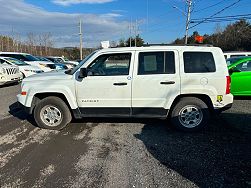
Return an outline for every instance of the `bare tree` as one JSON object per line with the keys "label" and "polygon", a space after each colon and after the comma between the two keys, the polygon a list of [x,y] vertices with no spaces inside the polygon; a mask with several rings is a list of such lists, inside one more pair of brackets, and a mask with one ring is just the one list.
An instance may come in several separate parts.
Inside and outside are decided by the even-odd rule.
{"label": "bare tree", "polygon": [[44,43],[42,43],[45,49],[45,53],[46,57],[48,55],[50,55],[50,48],[54,47],[53,46],[53,42],[51,33],[45,33],[43,34],[42,35],[42,42]]}
{"label": "bare tree", "polygon": [[27,34],[27,44],[29,47],[29,53],[33,54],[36,53],[35,50],[36,41],[36,37],[34,33],[31,32]]}

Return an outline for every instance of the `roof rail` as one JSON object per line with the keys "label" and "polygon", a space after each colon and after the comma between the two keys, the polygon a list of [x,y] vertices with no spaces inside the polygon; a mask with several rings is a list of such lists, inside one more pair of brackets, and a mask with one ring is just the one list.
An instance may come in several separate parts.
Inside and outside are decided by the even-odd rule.
{"label": "roof rail", "polygon": [[209,47],[213,47],[213,45],[209,44],[144,44],[143,47],[158,46],[196,46]]}

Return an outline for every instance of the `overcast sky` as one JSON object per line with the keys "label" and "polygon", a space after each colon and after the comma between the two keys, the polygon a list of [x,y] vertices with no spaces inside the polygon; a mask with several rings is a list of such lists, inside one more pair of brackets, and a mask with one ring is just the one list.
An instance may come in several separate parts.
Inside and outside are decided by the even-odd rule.
{"label": "overcast sky", "polygon": [[[100,41],[104,40],[117,41],[122,38],[126,38],[130,35],[128,27],[131,20],[139,19],[139,32],[147,43],[165,43],[170,42],[176,38],[184,36],[185,24],[185,18],[182,13],[185,9],[185,0],[0,0],[0,8],[1,12],[0,21],[0,34],[5,35],[10,35],[19,36],[24,40],[29,32],[36,34],[47,32],[51,33],[56,47],[74,46],[78,46],[78,19],[83,19],[84,43],[85,47],[95,47],[99,45]],[[194,2],[192,18],[201,18],[209,16],[237,0],[195,0]],[[244,14],[250,13],[251,0],[240,0],[242,1],[230,9],[223,12],[217,16]],[[201,34],[214,32],[215,24],[202,24],[193,30],[198,30]],[[180,10],[172,8],[175,4]],[[215,5],[207,9],[202,9],[211,5]],[[224,27],[227,23],[225,22],[220,24]]]}

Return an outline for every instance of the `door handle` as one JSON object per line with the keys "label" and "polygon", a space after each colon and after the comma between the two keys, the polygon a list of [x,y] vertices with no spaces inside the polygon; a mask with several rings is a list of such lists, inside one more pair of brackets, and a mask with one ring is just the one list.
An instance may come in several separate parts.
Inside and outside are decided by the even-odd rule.
{"label": "door handle", "polygon": [[126,83],[115,83],[112,85],[117,86],[124,86],[128,84]]}
{"label": "door handle", "polygon": [[160,82],[160,84],[165,85],[170,85],[175,84],[175,81],[167,81],[165,82]]}

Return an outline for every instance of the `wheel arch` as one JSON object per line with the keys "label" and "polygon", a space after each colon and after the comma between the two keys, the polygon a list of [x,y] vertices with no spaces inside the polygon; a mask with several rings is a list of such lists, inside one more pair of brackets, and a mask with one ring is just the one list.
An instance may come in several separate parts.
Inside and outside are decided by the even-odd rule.
{"label": "wheel arch", "polygon": [[71,104],[68,99],[66,95],[62,93],[56,92],[43,92],[41,93],[36,93],[33,97],[31,105],[31,109],[30,112],[32,113],[35,107],[39,102],[40,101],[45,98],[50,97],[57,97],[63,100],[68,107],[71,112],[72,112],[73,109],[76,109],[74,104]]}
{"label": "wheel arch", "polygon": [[174,100],[169,111],[168,115],[168,117],[175,106],[180,100],[185,98],[192,97],[197,98],[203,101],[208,106],[210,113],[214,113],[212,112],[214,111],[213,104],[210,97],[208,95],[204,94],[182,94],[178,96],[174,99]]}

